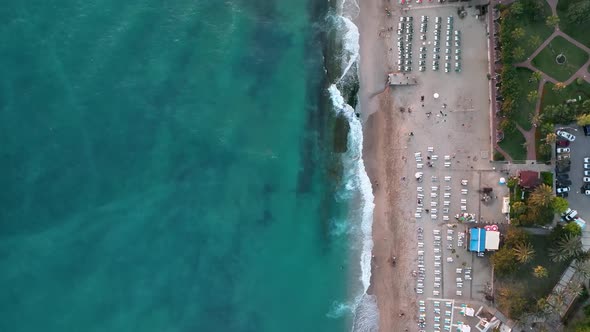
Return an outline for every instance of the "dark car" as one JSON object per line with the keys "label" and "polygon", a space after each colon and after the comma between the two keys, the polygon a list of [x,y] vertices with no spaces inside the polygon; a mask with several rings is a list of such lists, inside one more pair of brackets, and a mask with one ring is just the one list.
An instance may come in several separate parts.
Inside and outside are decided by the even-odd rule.
{"label": "dark car", "polygon": [[570,141],[564,140],[558,140],[557,142],[556,140],[556,145],[560,147],[568,147],[570,143]]}
{"label": "dark car", "polygon": [[573,183],[572,182],[571,180],[561,180],[557,182],[557,186],[560,187],[564,187],[569,186]]}
{"label": "dark car", "polygon": [[564,198],[567,198],[568,196],[568,192],[564,192],[562,193],[557,193],[556,196]]}
{"label": "dark car", "polygon": [[569,175],[566,173],[560,173],[556,174],[556,176],[557,180],[567,180],[569,179]]}
{"label": "dark car", "polygon": [[556,173],[566,173],[570,171],[570,166],[561,166],[563,167],[558,166],[557,168],[556,166]]}

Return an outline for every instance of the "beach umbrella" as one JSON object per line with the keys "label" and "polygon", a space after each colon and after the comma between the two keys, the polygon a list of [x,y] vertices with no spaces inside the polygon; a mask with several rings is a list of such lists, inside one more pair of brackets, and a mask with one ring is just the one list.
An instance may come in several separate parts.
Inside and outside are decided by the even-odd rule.
{"label": "beach umbrella", "polygon": [[433,97],[436,99],[440,98],[439,97],[439,94],[438,93],[434,93]]}

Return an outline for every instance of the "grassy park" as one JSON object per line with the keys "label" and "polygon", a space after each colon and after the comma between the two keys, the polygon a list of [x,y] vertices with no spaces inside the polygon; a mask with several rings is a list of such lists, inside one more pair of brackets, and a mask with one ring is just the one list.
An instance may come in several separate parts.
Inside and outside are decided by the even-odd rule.
{"label": "grassy park", "polygon": [[530,91],[537,91],[538,87],[538,83],[530,80],[532,72],[528,69],[524,68],[516,68],[516,80],[518,88],[515,106],[513,113],[512,119],[525,130],[529,130],[532,126],[531,121],[531,116],[535,113],[536,100],[529,101],[527,97]]}
{"label": "grassy park", "polygon": [[587,0],[559,0],[557,6],[557,13],[560,18],[560,22],[559,25],[561,30],[581,43],[590,47],[590,29],[590,19],[583,20],[577,22],[570,19],[568,13],[571,6],[580,10],[581,17],[588,17],[589,15]]}
{"label": "grassy park", "polygon": [[526,160],[526,149],[524,145],[527,142],[521,132],[516,129],[504,133],[504,139],[498,145],[506,152],[516,161],[522,160]]}
{"label": "grassy park", "polygon": [[555,91],[553,83],[548,82],[544,85],[543,92],[541,98],[541,110],[543,110],[546,106],[551,105],[555,105],[563,103],[569,99],[578,99],[579,97],[583,100],[590,99],[590,83],[584,81],[579,83],[575,81],[570,84],[560,91]]}
{"label": "grassy park", "polygon": [[[514,3],[508,6],[501,6],[501,9],[506,10],[506,14],[503,17],[502,27],[511,33],[516,41],[515,46],[524,48],[523,57],[515,60],[519,61],[524,59],[534,52],[542,43],[546,39],[553,33],[553,29],[545,24],[547,16],[551,16],[551,10],[546,1],[530,0],[522,0],[515,5]],[[512,34],[515,29],[522,29],[521,34]]]}
{"label": "grassy park", "polygon": [[[557,36],[532,60],[532,64],[537,68],[552,77],[559,81],[565,81],[571,77],[588,59],[588,54],[562,37]],[[559,64],[556,59],[560,55],[565,56],[565,63]]]}

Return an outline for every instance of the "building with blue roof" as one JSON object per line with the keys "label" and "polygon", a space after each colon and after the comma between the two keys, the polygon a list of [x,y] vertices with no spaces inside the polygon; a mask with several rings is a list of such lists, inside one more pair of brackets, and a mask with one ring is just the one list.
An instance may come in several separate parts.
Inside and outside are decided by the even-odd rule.
{"label": "building with blue roof", "polygon": [[470,237],[469,250],[475,252],[484,252],[485,248],[486,230],[482,228],[471,228],[470,231]]}

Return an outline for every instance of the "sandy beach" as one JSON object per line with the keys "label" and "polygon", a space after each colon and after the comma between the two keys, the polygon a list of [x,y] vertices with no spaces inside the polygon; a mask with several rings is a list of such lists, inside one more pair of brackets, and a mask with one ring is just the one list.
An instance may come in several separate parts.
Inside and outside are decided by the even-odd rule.
{"label": "sandy beach", "polygon": [[[393,101],[388,89],[384,91],[387,73],[392,69],[388,63],[388,41],[380,31],[385,26],[387,18],[383,9],[387,1],[360,1],[360,15],[356,23],[359,27],[361,52],[360,71],[360,99],[362,112],[366,120],[363,132],[365,136],[364,147],[365,164],[372,183],[375,197],[375,205],[373,229],[374,242],[371,287],[369,292],[376,295],[380,314],[380,331],[402,331],[415,325],[411,320],[400,317],[400,313],[409,313],[414,301],[411,273],[411,257],[403,253],[409,251],[408,239],[412,239],[412,231],[407,223],[403,223],[402,209],[397,208],[407,202],[409,196],[403,194],[404,186],[401,182],[404,164],[400,143],[405,137],[401,126],[402,122],[399,114],[386,111],[393,109]],[[396,268],[392,266],[390,259],[396,255]]]}
{"label": "sandy beach", "polygon": [[[480,221],[498,219],[499,209],[496,201],[489,206],[482,205],[478,196],[481,188],[495,186],[497,174],[490,160],[489,97],[489,82],[486,77],[487,63],[485,22],[476,20],[474,11],[468,18],[456,22],[456,28],[461,30],[465,46],[462,51],[463,71],[459,73],[428,70],[424,72],[411,72],[420,80],[417,86],[386,87],[387,74],[393,71],[397,52],[395,26],[402,14],[398,5],[386,0],[360,2],[360,14],[356,21],[360,34],[360,103],[364,125],[364,161],[373,186],[375,201],[373,228],[374,243],[370,294],[376,295],[380,316],[380,331],[418,331],[418,299],[423,301],[432,296],[450,299],[475,300],[482,296],[478,292],[487,282],[487,270],[483,260],[477,260],[463,248],[441,252],[445,259],[443,263],[435,263],[435,254],[427,254],[424,295],[416,295],[416,278],[412,273],[418,269],[417,250],[432,252],[441,244],[433,244],[432,232],[449,231],[444,250],[457,245],[454,235],[467,231],[466,226],[456,224],[453,216],[464,211],[476,214]],[[464,291],[455,284],[455,267],[472,266],[483,274]],[[450,17],[457,12],[453,5],[414,8],[403,14],[418,18],[422,15]],[[427,154],[432,167],[424,167],[425,184],[418,184],[414,178],[417,167],[415,153]],[[434,192],[428,193],[429,188],[439,188],[435,178],[445,179],[445,201]],[[426,188],[424,203],[425,213],[418,207],[416,198],[418,186]],[[418,248],[417,231],[424,228],[425,238]],[[431,161],[429,156],[439,154],[444,161]],[[416,42],[414,48],[425,45],[431,48],[429,40],[420,43]],[[437,215],[427,209],[447,210]],[[434,279],[442,279],[437,287]],[[390,9],[391,15],[387,15],[386,8]],[[395,255],[396,264],[391,263]]]}

